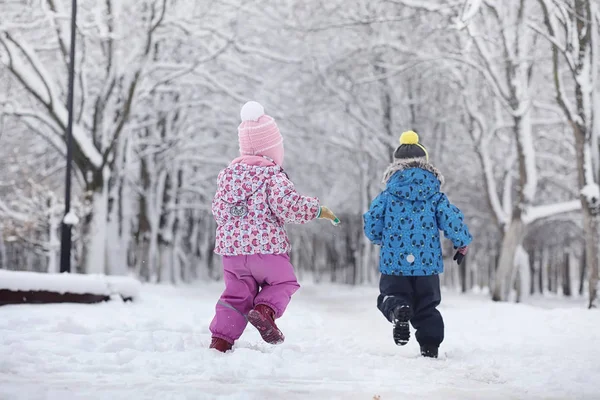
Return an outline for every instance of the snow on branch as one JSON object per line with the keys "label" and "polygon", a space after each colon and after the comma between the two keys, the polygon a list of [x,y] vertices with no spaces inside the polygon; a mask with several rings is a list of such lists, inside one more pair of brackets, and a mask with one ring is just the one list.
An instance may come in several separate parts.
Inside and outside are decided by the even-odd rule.
{"label": "snow on branch", "polygon": [[546,39],[562,53],[565,54],[566,52],[565,46],[555,37],[547,32],[547,31],[543,29],[537,24],[529,20],[528,25],[529,27],[541,35]]}
{"label": "snow on branch", "polygon": [[215,89],[220,89],[224,93],[233,99],[241,103],[247,100],[245,96],[235,92],[234,90],[228,87],[219,80],[212,75],[205,71],[195,71],[195,75],[201,76],[205,78],[208,83],[212,84]]}
{"label": "snow on branch", "polygon": [[600,207],[600,185],[594,183],[590,183],[585,186],[581,189],[581,194],[586,200],[590,207]]}
{"label": "snow on branch", "polygon": [[50,8],[49,17],[50,22],[53,26],[56,32],[57,39],[59,43],[60,49],[65,65],[67,65],[69,61],[69,54],[68,45],[70,45],[70,39],[67,35],[69,31],[69,24],[70,18],[64,7],[61,0],[47,0],[48,7]]}
{"label": "snow on branch", "polygon": [[30,120],[39,122],[49,128],[50,128],[50,132],[46,129],[34,129],[38,134],[58,151],[64,155],[66,152],[65,143],[61,138],[59,133],[61,130],[59,126],[57,126],[56,122],[44,114],[35,110],[20,108],[15,112],[15,105],[9,103],[0,113],[1,114],[14,117],[26,121],[28,125]]}
{"label": "snow on branch", "polygon": [[464,1],[452,1],[448,0],[440,2],[438,1],[409,0],[408,0],[385,0],[388,2],[409,7],[416,9],[432,12],[444,11],[445,10],[450,9],[462,3]]}
{"label": "snow on branch", "polygon": [[461,19],[463,23],[466,23],[472,19],[478,13],[480,8],[482,4],[482,0],[467,0],[469,1],[465,1],[465,2]]}
{"label": "snow on branch", "polygon": [[[574,107],[571,103],[568,96],[565,92],[563,79],[559,69],[559,52],[563,55],[572,74],[575,72],[576,66],[571,53],[573,50],[569,48],[567,44],[562,45],[557,37],[558,31],[557,22],[561,23],[563,33],[568,37],[568,14],[562,12],[559,18],[555,13],[562,10],[556,3],[551,4],[546,0],[539,0],[544,16],[544,23],[548,31],[546,33],[540,28],[530,23],[530,27],[540,34],[552,44],[553,77],[554,83],[556,90],[556,98],[557,102],[564,112],[568,119],[572,121],[578,117]],[[563,21],[560,18],[565,18]]]}
{"label": "snow on branch", "polygon": [[302,62],[302,58],[290,57],[286,57],[280,54],[270,51],[265,48],[253,47],[254,46],[244,45],[236,42],[233,46],[242,53],[259,55],[268,59],[275,61],[293,64],[298,64]]}
{"label": "snow on branch", "polygon": [[465,99],[463,103],[470,116],[477,125],[479,136],[475,135],[474,129],[471,133],[476,151],[483,169],[487,198],[496,218],[497,222],[502,225],[508,221],[508,215],[505,211],[499,197],[491,159],[488,149],[490,142],[492,132],[490,133],[484,116],[471,105],[470,101]]}
{"label": "snow on branch", "polygon": [[581,200],[574,200],[565,202],[547,205],[530,207],[526,212],[523,217],[523,221],[528,224],[534,222],[538,220],[555,216],[562,214],[571,212],[581,210]]}
{"label": "snow on branch", "polygon": [[[496,70],[494,62],[487,46],[473,26],[473,24],[469,24],[467,29],[477,49],[479,54],[483,59],[485,68],[478,67],[476,68],[484,73],[482,74],[504,101],[510,97],[508,90],[501,84],[502,80]],[[473,66],[478,64],[475,63],[468,63]]]}
{"label": "snow on branch", "polygon": [[0,199],[0,215],[22,222],[29,222],[31,219],[29,215],[12,210],[11,208],[6,205],[2,199]]}
{"label": "snow on branch", "polygon": [[[0,32],[0,42],[8,53],[7,59],[1,58],[12,73],[28,92],[38,99],[49,111],[52,118],[66,131],[68,113],[57,92],[42,61],[36,55],[32,48],[23,40],[18,41],[6,32]],[[102,166],[102,156],[91,139],[85,132],[81,126],[74,124],[73,129],[73,137],[90,163],[97,167]],[[60,136],[52,139],[52,143],[56,143]]]}

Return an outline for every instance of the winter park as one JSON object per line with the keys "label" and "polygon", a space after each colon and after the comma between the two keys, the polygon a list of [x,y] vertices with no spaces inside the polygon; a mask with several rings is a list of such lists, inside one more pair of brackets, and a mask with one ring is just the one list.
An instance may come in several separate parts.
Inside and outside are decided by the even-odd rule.
{"label": "winter park", "polygon": [[600,0],[277,0],[0,0],[0,400],[107,399],[344,399],[370,400],[421,399],[600,399],[600,315],[598,294],[600,258]]}

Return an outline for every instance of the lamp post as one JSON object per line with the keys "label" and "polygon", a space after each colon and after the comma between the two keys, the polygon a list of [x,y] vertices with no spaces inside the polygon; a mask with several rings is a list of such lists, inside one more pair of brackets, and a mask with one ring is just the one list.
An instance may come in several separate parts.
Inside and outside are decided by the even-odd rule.
{"label": "lamp post", "polygon": [[74,89],[75,59],[76,29],[77,0],[72,0],[71,29],[70,58],[68,76],[68,97],[67,101],[68,115],[68,123],[66,135],[66,147],[67,151],[66,160],[65,195],[65,212],[62,223],[61,236],[61,249],[60,272],[71,272],[71,242],[72,220],[65,217],[70,213],[71,197],[72,149],[73,145],[72,141]]}

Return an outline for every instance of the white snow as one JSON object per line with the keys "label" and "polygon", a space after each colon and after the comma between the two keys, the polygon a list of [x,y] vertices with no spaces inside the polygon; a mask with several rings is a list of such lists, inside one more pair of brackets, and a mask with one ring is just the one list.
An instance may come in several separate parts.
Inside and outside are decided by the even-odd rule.
{"label": "white snow", "polygon": [[138,297],[141,287],[140,282],[132,278],[126,277],[95,275],[70,274],[66,273],[60,274],[28,272],[22,271],[12,271],[0,269],[0,289],[6,289],[14,291],[51,291],[59,293],[91,294],[104,295],[121,294],[126,297]]}
{"label": "white snow", "polygon": [[540,219],[547,218],[570,212],[577,211],[581,209],[581,200],[573,200],[559,203],[544,205],[529,207],[523,217],[523,221],[526,223],[531,223]]}
{"label": "white snow", "polygon": [[242,121],[258,121],[259,118],[264,115],[264,107],[259,103],[255,101],[248,101],[242,108],[240,114]]}
{"label": "white snow", "polygon": [[113,302],[91,305],[24,305],[0,307],[0,399],[137,399],[356,399],[371,400],[378,394],[381,400],[404,399],[595,399],[600,389],[600,329],[600,313],[585,309],[585,300],[555,303],[553,309],[506,303],[493,303],[486,297],[445,293],[441,309],[446,322],[446,337],[439,360],[422,359],[418,354],[418,346],[414,339],[404,348],[393,345],[390,326],[375,307],[377,288],[307,285],[299,291],[279,324],[286,335],[286,342],[279,346],[269,346],[250,325],[232,353],[222,354],[207,349],[210,341],[208,326],[213,315],[214,305],[222,289],[220,283],[181,288],[145,286],[141,301],[133,303]]}
{"label": "white snow", "polygon": [[51,291],[61,293],[70,293],[83,294],[88,293],[102,295],[109,295],[110,292],[104,279],[96,276],[75,274],[51,274],[31,272],[0,270],[0,288],[15,291]]}
{"label": "white snow", "polygon": [[130,277],[124,276],[105,276],[104,279],[111,294],[118,294],[124,297],[136,298],[139,296],[142,287],[141,282],[136,279]]}
{"label": "white snow", "polygon": [[79,219],[76,214],[72,211],[71,211],[65,215],[63,220],[64,224],[69,225],[76,225],[79,223]]}
{"label": "white snow", "polygon": [[581,191],[581,194],[585,197],[588,202],[588,203],[592,203],[594,198],[596,203],[600,201],[600,185],[599,185],[595,183],[590,183],[583,187]]}
{"label": "white snow", "polygon": [[463,11],[462,20],[464,23],[468,23],[478,12],[481,7],[482,1],[483,0],[468,0],[465,4]]}

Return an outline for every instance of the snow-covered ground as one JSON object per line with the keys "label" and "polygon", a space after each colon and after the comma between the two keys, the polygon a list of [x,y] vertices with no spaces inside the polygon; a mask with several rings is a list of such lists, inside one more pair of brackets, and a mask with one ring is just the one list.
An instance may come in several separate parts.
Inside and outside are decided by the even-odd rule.
{"label": "snow-covered ground", "polygon": [[212,284],[181,288],[144,286],[141,299],[135,304],[116,302],[93,305],[25,305],[0,307],[0,399],[108,399],[112,400],[162,399],[345,399],[382,400],[405,399],[600,399],[600,312],[586,310],[583,299],[578,309],[573,302],[550,309],[527,305],[498,304],[481,297],[446,294],[441,308],[445,317],[447,338],[438,361],[418,357],[418,345],[413,341],[403,348],[395,346],[391,337],[391,327],[375,308],[376,288],[306,285],[294,298],[287,313],[279,323],[286,336],[286,343],[277,347],[266,345],[250,325],[232,353],[224,355],[207,349],[210,339],[208,327],[222,285]]}
{"label": "snow-covered ground", "polygon": [[47,291],[60,293],[89,294],[104,295],[108,296],[113,295],[120,295],[125,298],[137,298],[141,289],[141,285],[138,280],[124,276],[112,276],[88,274],[50,273],[40,273],[24,271],[12,271],[0,269],[0,289],[7,289],[13,291]]}

